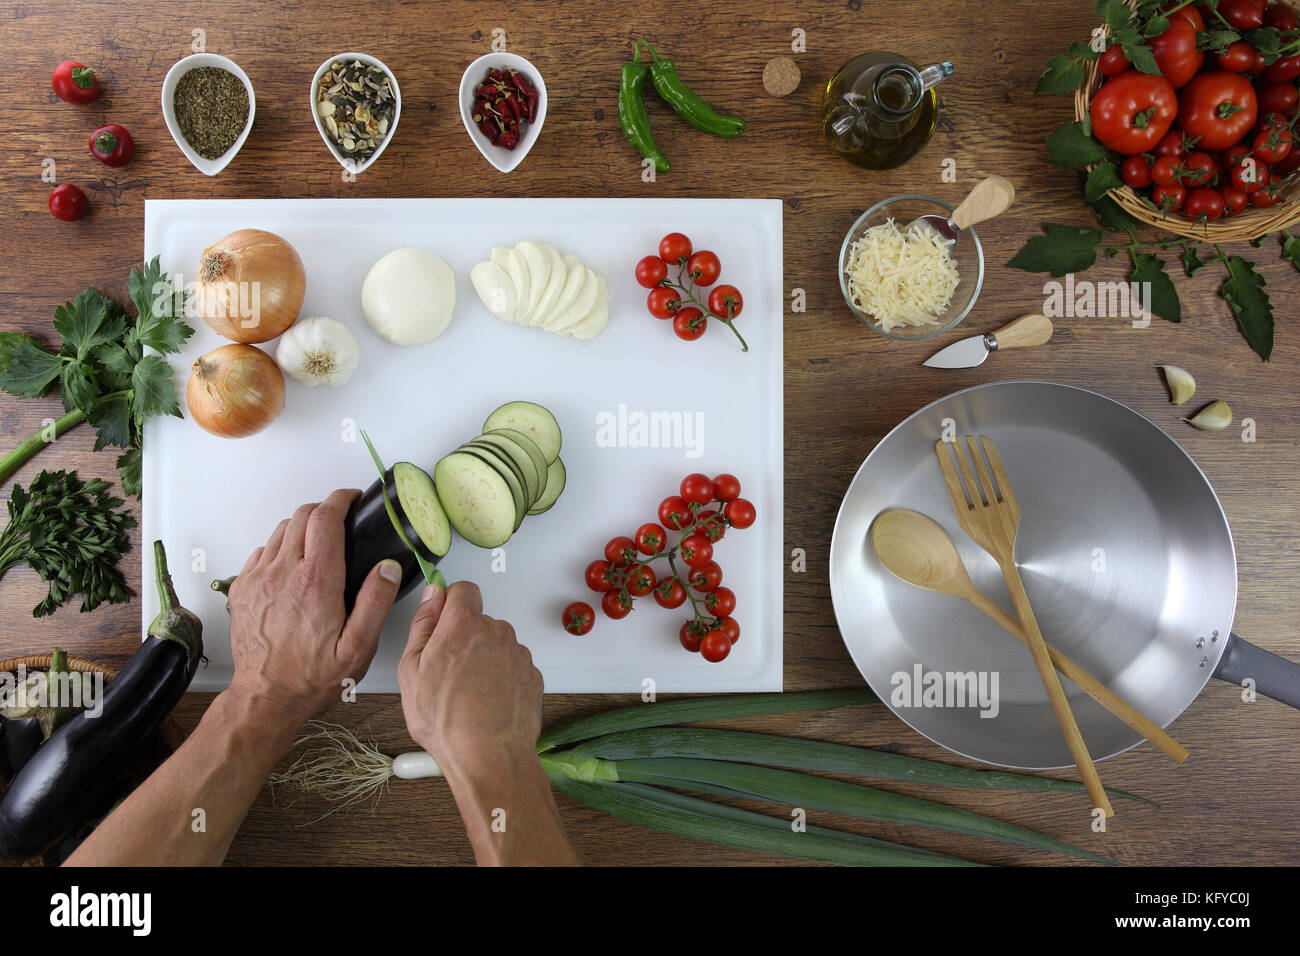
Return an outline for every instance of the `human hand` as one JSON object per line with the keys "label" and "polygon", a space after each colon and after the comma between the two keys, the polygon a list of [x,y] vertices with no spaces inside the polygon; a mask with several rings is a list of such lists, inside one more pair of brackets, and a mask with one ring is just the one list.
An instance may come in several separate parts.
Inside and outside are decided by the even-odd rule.
{"label": "human hand", "polygon": [[288,719],[303,722],[340,698],[344,679],[363,677],[375,652],[382,627],[396,597],[402,572],[396,561],[384,560],[373,568],[359,592],[351,616],[345,613],[343,594],[345,583],[343,519],[358,490],[336,490],[323,503],[303,505],[275,529],[266,545],[253,553],[229,589],[230,637],[235,671],[230,690],[272,702]]}
{"label": "human hand", "polygon": [[408,643],[398,668],[403,710],[409,732],[418,744],[432,754],[447,775],[470,771],[475,767],[528,754],[535,762],[535,745],[540,734],[543,682],[527,648],[517,642],[512,626],[483,614],[480,590],[472,583],[459,581],[446,590],[429,587],[411,625]]}

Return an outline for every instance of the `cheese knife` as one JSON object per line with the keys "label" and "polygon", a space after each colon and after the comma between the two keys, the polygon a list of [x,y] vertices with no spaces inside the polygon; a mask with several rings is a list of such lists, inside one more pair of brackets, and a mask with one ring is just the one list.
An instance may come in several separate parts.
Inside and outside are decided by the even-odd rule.
{"label": "cheese knife", "polygon": [[947,369],[978,367],[992,351],[1038,346],[1049,341],[1053,332],[1052,322],[1042,314],[1027,314],[990,333],[971,336],[945,347],[923,363],[927,366]]}

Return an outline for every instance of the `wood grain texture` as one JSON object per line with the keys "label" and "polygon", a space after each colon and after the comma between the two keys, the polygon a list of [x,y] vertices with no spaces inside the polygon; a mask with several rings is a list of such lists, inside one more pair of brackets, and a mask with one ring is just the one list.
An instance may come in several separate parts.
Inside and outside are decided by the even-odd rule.
{"label": "wood grain texture", "polygon": [[[1185,321],[1137,330],[1120,319],[1061,319],[1048,346],[996,355],[978,369],[942,373],[919,364],[941,345],[1043,308],[1042,279],[1004,266],[1046,220],[1091,227],[1072,174],[1049,165],[1041,138],[1071,115],[1068,98],[1036,98],[1030,93],[1047,55],[1089,34],[1092,3],[1079,0],[994,5],[974,0],[868,0],[812,4],[693,4],[672,9],[640,3],[367,3],[370,39],[358,35],[357,6],[344,2],[86,3],[0,3],[0,92],[10,132],[1,159],[0,328],[48,337],[54,307],[90,284],[118,297],[141,253],[144,198],[396,196],[736,196],[783,199],[786,287],[806,290],[808,311],[785,319],[786,547],[806,549],[808,570],[786,577],[785,653],[787,690],[861,685],[835,626],[827,577],[827,549],[840,498],[863,458],[884,434],[912,411],[956,389],[987,381],[1032,377],[1094,388],[1132,407],[1170,431],[1204,469],[1220,496],[1236,536],[1241,584],[1236,629],[1282,656],[1300,659],[1300,616],[1291,589],[1300,577],[1297,383],[1296,274],[1271,242],[1247,253],[1261,265],[1279,322],[1278,345],[1267,365],[1251,353],[1215,290],[1221,274],[1212,266],[1191,281],[1178,276]],[[1242,704],[1238,689],[1214,682],[1172,728],[1193,754],[1181,768],[1148,746],[1101,764],[1106,783],[1154,798],[1159,808],[1120,801],[1109,833],[1088,844],[1126,864],[1300,864],[1300,822],[1293,805],[1300,784],[1299,713],[1270,701]],[[980,229],[988,264],[980,304],[959,330],[928,343],[893,342],[862,327],[841,304],[835,257],[847,227],[868,204],[899,192],[920,190],[956,203],[982,176],[1006,175],[1018,187],[1016,205]],[[336,815],[306,827],[323,809],[260,797],[230,853],[231,863],[468,863],[472,860],[449,793],[439,782],[398,783],[369,814]],[[852,55],[873,48],[895,49],[920,62],[953,59],[957,74],[943,85],[940,129],[925,152],[901,170],[870,174],[834,158],[816,138],[817,84]],[[255,81],[258,119],[242,154],[215,180],[193,171],[168,138],[157,101],[168,65],[189,51],[194,29],[206,30],[207,48],[234,57]],[[315,131],[306,103],[311,74],[325,56],[358,45],[396,70],[405,104],[395,141],[372,170],[346,184]],[[464,64],[486,51],[495,26],[544,73],[551,99],[545,131],[520,170],[503,177],[481,160],[461,128],[455,93]],[[703,96],[748,118],[746,135],[728,143],[692,131],[651,98],[650,116],[673,171],[646,185],[616,122],[617,75],[633,34],[651,39]],[[119,666],[135,647],[140,621],[137,605],[31,619],[41,588],[26,569],[6,575],[0,595],[0,658],[63,647]],[[777,860],[646,832],[561,800],[562,813],[582,859],[597,864],[756,864]],[[879,708],[854,708],[830,714],[751,719],[739,726],[817,737],[959,762]],[[1077,798],[937,791],[928,794],[1069,840],[1088,841],[1086,812]],[[1206,400],[1220,397],[1257,423],[1258,441],[1195,432],[1167,401],[1157,362],[1191,369]],[[410,748],[397,698],[383,695],[329,713],[393,753]],[[992,863],[1053,863],[1045,854],[964,838],[867,825],[856,828]],[[48,89],[53,65],[70,56],[100,68],[108,90],[85,108],[59,103]],[[20,472],[22,482],[44,466],[111,475],[111,453],[91,453],[93,434],[81,427]],[[761,90],[762,65],[789,48],[792,27],[808,31],[799,91],[778,101]],[[93,210],[80,224],[59,223],[48,215],[40,161],[57,162],[59,179],[85,187]],[[134,131],[138,146],[135,162],[120,172],[98,165],[85,148],[89,131],[109,119]],[[57,399],[20,402],[0,396],[0,428],[7,448],[59,413]],[[631,701],[610,696],[547,697],[547,724]],[[191,727],[211,698],[189,694],[177,713]],[[1096,279],[1126,279],[1123,256],[1095,267]],[[957,183],[941,182],[943,159],[956,160]]]}

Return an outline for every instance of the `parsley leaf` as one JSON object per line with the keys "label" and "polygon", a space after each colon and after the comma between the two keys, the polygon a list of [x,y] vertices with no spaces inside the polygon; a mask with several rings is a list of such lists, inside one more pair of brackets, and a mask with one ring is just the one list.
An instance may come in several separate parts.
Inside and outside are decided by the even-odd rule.
{"label": "parsley leaf", "polygon": [[146,355],[135,365],[132,375],[132,384],[134,392],[134,411],[137,424],[142,425],[145,418],[163,414],[181,417],[176,393],[172,379],[172,368],[158,355]]}
{"label": "parsley leaf", "polygon": [[86,289],[74,300],[57,308],[53,325],[65,341],[60,354],[82,361],[98,346],[116,340],[125,331],[126,323],[122,310],[106,296],[94,289]]}
{"label": "parsley leaf", "polygon": [[1172,280],[1166,272],[1163,261],[1153,254],[1135,253],[1133,257],[1134,268],[1130,276],[1130,282],[1143,285],[1141,300],[1152,313],[1171,322],[1177,323],[1181,321],[1181,303],[1176,289]]}
{"label": "parsley leaf", "polygon": [[1101,145],[1091,137],[1080,122],[1067,122],[1046,137],[1050,157],[1053,163],[1065,169],[1077,169],[1107,160],[1107,155]]}
{"label": "parsley leaf", "polygon": [[1265,281],[1250,261],[1238,256],[1229,256],[1226,261],[1229,276],[1219,291],[1231,308],[1242,332],[1254,351],[1267,361],[1271,353],[1274,337],[1274,320],[1268,295],[1264,291]]}
{"label": "parsley leaf", "polygon": [[27,336],[9,332],[0,332],[0,390],[21,398],[39,397],[59,376],[61,361],[59,356],[40,348]]}
{"label": "parsley leaf", "polygon": [[89,423],[97,429],[97,433],[94,451],[110,445],[128,449],[132,444],[132,419],[130,406],[125,397],[117,397],[98,404],[88,418]]}
{"label": "parsley leaf", "polygon": [[1073,272],[1085,270],[1095,263],[1102,234],[1100,230],[1080,229],[1048,223],[1046,236],[1033,237],[1008,265],[1011,267],[1033,272],[1048,272],[1058,277]]}

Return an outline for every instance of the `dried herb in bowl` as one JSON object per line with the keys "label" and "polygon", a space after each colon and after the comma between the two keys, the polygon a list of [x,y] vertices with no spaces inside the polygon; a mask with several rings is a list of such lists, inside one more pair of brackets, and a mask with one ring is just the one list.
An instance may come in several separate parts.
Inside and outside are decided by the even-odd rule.
{"label": "dried herb in bowl", "polygon": [[173,105],[178,125],[185,140],[203,159],[213,160],[220,158],[235,144],[247,124],[250,108],[248,91],[241,79],[229,71],[218,67],[196,67],[183,74],[177,82],[173,97]]}
{"label": "dried herb in bowl", "polygon": [[343,156],[359,164],[368,159],[388,134],[395,112],[395,97],[390,77],[382,68],[355,60],[345,63],[336,59],[318,80],[315,93],[315,108],[331,138]]}

